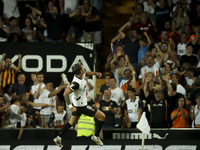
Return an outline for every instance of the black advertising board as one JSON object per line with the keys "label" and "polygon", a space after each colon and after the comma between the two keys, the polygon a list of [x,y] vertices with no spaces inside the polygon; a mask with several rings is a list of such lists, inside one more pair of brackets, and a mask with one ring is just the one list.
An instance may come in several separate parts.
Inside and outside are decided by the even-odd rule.
{"label": "black advertising board", "polygon": [[82,62],[83,65],[87,71],[92,71],[94,63],[93,44],[91,43],[43,43],[45,42],[31,43],[26,42],[20,43],[10,43],[6,42],[8,43],[0,43],[0,58],[2,53],[6,53],[6,58],[11,58],[14,66],[18,66],[18,53],[22,54],[22,67],[21,72],[26,74],[26,84],[27,86],[30,82],[30,74],[33,72],[43,72],[45,77],[44,82],[50,82],[48,81],[54,82],[56,86],[60,84],[61,78],[60,80],[61,73],[65,73],[70,81],[72,80],[73,76],[72,69],[72,65],[78,61]]}
{"label": "black advertising board", "polygon": [[[64,136],[62,141],[63,145],[62,150],[141,150],[141,139],[142,135],[139,130],[124,129],[126,130],[117,129],[112,130],[103,130],[104,137],[103,141],[105,145],[103,146],[97,146],[94,142],[89,139],[82,139],[76,138],[76,132],[73,130],[69,130]],[[188,129],[184,130],[158,129],[152,129],[149,135],[146,135],[145,144],[144,150],[200,150],[200,145],[199,138],[200,130],[192,130]],[[31,149],[38,150],[60,150],[60,148],[55,145],[52,140],[56,135],[56,130],[50,129],[25,129],[23,136],[21,140],[16,140],[19,130],[1,129],[0,140],[0,150],[27,150]]]}

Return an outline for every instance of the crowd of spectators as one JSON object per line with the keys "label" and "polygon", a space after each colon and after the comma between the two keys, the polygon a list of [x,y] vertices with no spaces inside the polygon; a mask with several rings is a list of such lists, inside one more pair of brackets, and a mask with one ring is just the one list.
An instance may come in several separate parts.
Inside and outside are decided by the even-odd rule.
{"label": "crowd of spectators", "polygon": [[[200,127],[200,117],[199,113],[200,107],[200,64],[199,60],[200,38],[199,34],[200,30],[200,4],[186,0],[160,0],[156,1],[150,0],[137,0],[131,17],[118,31],[118,35],[111,40],[111,50],[104,68],[111,73],[105,76],[105,84],[101,86],[99,100],[95,99],[94,93],[95,85],[90,77],[85,78],[87,83],[86,94],[88,101],[95,101],[94,106],[103,111],[107,117],[102,128],[135,128],[141,116],[142,112],[146,112],[148,121],[151,128],[181,128]],[[5,52],[0,63],[1,78],[0,115],[1,128],[20,127],[16,122],[21,122],[21,131],[24,128],[47,128],[49,127],[62,128],[64,124],[70,117],[70,111],[62,94],[67,86],[62,80],[59,87],[54,89],[52,81],[44,83],[44,77],[43,73],[31,73],[32,82],[28,86],[24,85],[26,77],[20,72],[16,78],[16,73],[22,68],[21,60],[22,56],[19,53],[19,62],[18,67],[11,68],[12,63],[10,58],[6,58]],[[59,4],[54,1],[49,1],[46,11],[27,4],[26,7],[31,9],[31,13],[27,15],[22,30],[18,25],[19,15],[5,14],[0,19],[0,31],[1,41],[7,41],[7,39],[26,40],[29,42],[36,42],[41,41],[44,37],[46,42],[63,42],[62,35],[66,33],[66,42],[86,41],[93,42],[97,44],[101,43],[101,31],[100,16],[98,11],[95,7],[91,5],[89,0],[84,0],[83,5],[79,5],[79,2],[74,0],[75,6],[70,9],[64,9],[63,1],[61,0]],[[126,34],[126,29],[128,32],[128,37]],[[2,65],[5,60],[5,66]]]}
{"label": "crowd of spectators", "polygon": [[[110,99],[114,101],[118,104],[118,111],[115,116],[115,127],[121,126],[123,128],[130,127],[135,128],[137,123],[140,119],[142,112],[145,111],[151,128],[182,128],[199,127],[199,107],[198,100],[199,96],[198,93],[200,82],[199,44],[200,38],[199,34],[200,30],[199,15],[200,3],[187,0],[160,0],[156,1],[152,0],[136,0],[132,15],[128,21],[118,30],[118,34],[111,40],[111,50],[106,62],[105,69],[111,72],[109,82],[106,77],[106,87],[104,84],[100,91],[103,94],[106,88],[110,89],[111,94]],[[120,115],[120,122],[117,120]]]}
{"label": "crowd of spectators", "polygon": [[[2,11],[0,13],[0,42],[7,42],[5,41],[13,42],[17,42],[21,41],[28,42],[86,42],[93,42],[96,44],[101,44],[101,33],[101,19],[100,15],[102,7],[101,5],[101,1],[98,2],[92,1],[93,5],[91,5],[90,0],[75,0],[71,1],[65,0],[42,0],[37,2],[33,5],[26,4],[26,6],[20,11],[18,5],[17,0],[11,1],[1,0]],[[20,12],[27,13],[20,16]],[[95,5],[101,7],[96,8]]]}

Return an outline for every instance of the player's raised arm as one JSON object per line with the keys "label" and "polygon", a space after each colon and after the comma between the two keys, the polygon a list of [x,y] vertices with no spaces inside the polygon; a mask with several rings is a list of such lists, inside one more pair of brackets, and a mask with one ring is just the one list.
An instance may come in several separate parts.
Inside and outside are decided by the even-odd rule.
{"label": "player's raised arm", "polygon": [[73,92],[75,92],[73,91],[79,89],[79,84],[77,82],[73,82],[70,86],[71,87],[68,87],[65,91],[63,95],[64,95],[65,100],[69,107],[71,111],[72,112],[76,111],[76,110],[75,106],[74,108],[69,98],[69,94]]}
{"label": "player's raised arm", "polygon": [[85,74],[89,76],[96,75],[99,77],[103,76],[102,75],[102,73],[98,72],[86,72]]}

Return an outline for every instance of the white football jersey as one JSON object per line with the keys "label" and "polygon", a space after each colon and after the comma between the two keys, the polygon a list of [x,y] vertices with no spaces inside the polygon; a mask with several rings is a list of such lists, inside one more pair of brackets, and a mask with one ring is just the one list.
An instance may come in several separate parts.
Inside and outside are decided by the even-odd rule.
{"label": "white football jersey", "polygon": [[63,114],[59,114],[57,111],[57,110],[53,112],[54,116],[54,120],[53,120],[55,125],[64,125],[64,120],[66,116],[66,112],[67,111],[63,110]]}
{"label": "white football jersey", "polygon": [[81,79],[75,76],[77,75],[74,75],[74,77],[75,78],[73,78],[71,86],[69,87],[72,92],[73,90],[73,97],[72,101],[73,105],[77,107],[86,106],[87,104],[87,98],[85,93],[86,87],[86,82],[84,78],[85,78],[85,74],[83,74],[83,78]]}
{"label": "white football jersey", "polygon": [[177,54],[181,56],[185,55],[186,53],[186,45],[189,43],[187,42],[188,43],[184,44],[179,43],[177,46]]}
{"label": "white football jersey", "polygon": [[21,114],[20,114],[17,112],[19,108],[17,105],[13,104],[9,107],[9,110],[11,113],[9,117],[9,126],[11,127],[15,127],[15,124],[19,122],[21,122],[21,126],[25,126],[26,122],[26,117],[25,113]]}
{"label": "white football jersey", "polygon": [[138,122],[138,113],[139,101],[140,99],[136,97],[135,101],[133,102],[131,102],[131,99],[126,100],[127,108],[128,115],[131,122]]}

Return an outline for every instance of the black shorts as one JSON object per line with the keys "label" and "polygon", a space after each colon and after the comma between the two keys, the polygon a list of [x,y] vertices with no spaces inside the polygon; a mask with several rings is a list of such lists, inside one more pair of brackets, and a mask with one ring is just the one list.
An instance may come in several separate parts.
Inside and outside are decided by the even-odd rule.
{"label": "black shorts", "polygon": [[82,114],[92,117],[96,114],[97,110],[96,108],[88,105],[81,107],[76,107],[74,106],[77,110],[73,112],[72,113],[73,116],[81,116]]}

